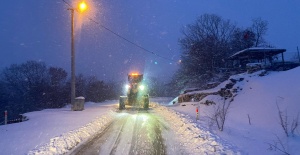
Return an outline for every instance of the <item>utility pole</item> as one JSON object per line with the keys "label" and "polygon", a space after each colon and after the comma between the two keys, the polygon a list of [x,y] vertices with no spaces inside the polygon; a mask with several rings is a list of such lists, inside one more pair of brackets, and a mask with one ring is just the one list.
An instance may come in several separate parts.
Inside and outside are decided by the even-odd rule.
{"label": "utility pole", "polygon": [[75,57],[74,34],[74,11],[76,11],[82,13],[87,9],[87,6],[85,2],[83,0],[78,6],[78,8],[69,8],[67,9],[71,11],[71,104],[72,108],[70,109],[74,110],[75,100],[76,95],[75,86]]}
{"label": "utility pole", "polygon": [[69,8],[68,10],[72,11],[71,12],[71,106],[73,107],[75,103],[75,95],[76,97],[75,92],[75,54],[74,37],[74,8]]}

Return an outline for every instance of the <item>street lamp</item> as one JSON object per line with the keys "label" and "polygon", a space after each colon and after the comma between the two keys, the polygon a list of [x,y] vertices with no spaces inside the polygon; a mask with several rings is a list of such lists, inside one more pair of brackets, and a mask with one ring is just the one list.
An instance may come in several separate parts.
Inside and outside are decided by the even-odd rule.
{"label": "street lamp", "polygon": [[87,8],[87,6],[85,2],[84,1],[80,3],[79,6],[79,10],[82,12],[86,10]]}
{"label": "street lamp", "polygon": [[78,8],[69,8],[67,9],[71,11],[71,101],[72,109],[75,103],[75,96],[76,98],[75,91],[75,54],[74,37],[74,11],[78,11],[83,12],[87,9],[87,6],[85,2],[84,1],[80,3],[79,2]]}

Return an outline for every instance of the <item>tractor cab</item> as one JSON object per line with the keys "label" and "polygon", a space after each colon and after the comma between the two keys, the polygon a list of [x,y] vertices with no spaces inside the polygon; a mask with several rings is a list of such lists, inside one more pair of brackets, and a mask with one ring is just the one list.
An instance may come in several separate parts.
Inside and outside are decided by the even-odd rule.
{"label": "tractor cab", "polygon": [[149,105],[149,97],[147,93],[146,92],[145,85],[143,85],[143,74],[133,73],[132,74],[128,74],[128,85],[126,85],[127,96],[120,96],[119,104],[119,108],[120,110],[125,109],[125,105],[127,105],[137,107],[143,107],[144,109],[148,109]]}

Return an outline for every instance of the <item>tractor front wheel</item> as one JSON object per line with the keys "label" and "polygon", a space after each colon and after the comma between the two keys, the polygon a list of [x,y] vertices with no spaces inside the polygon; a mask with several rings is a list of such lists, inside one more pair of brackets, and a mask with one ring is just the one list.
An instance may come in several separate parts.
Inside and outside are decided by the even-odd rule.
{"label": "tractor front wheel", "polygon": [[143,97],[144,103],[144,109],[147,110],[149,109],[149,95],[144,95],[144,99]]}

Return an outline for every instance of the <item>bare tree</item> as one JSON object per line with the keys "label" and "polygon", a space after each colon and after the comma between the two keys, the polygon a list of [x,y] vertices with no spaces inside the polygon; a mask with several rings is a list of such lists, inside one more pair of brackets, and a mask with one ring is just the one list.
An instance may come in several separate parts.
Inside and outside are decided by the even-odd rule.
{"label": "bare tree", "polygon": [[[288,123],[287,111],[286,110],[285,115],[279,107],[277,103],[276,103],[278,111],[280,122],[280,124],[285,133],[288,138],[291,132],[292,136],[293,135],[295,134],[295,130],[296,130],[299,124],[299,112],[296,118],[293,118],[293,120],[291,124]],[[290,128],[290,132],[289,130]]]}
{"label": "bare tree", "polygon": [[247,48],[253,47],[256,41],[255,34],[250,28],[245,29],[241,28],[236,28],[236,29],[233,34],[231,42],[231,46],[232,52],[236,52]]}
{"label": "bare tree", "polygon": [[277,135],[275,135],[277,139],[278,140],[274,140],[273,143],[267,143],[269,146],[269,150],[272,150],[277,151],[277,150],[281,152],[285,155],[290,155],[290,154],[287,149],[287,147]]}
{"label": "bare tree", "polygon": [[89,76],[91,77],[87,77],[86,84],[85,92],[86,98],[87,101],[98,102],[105,101],[103,100],[107,99],[108,91],[106,91],[107,87],[103,81],[99,80],[98,79],[98,78],[94,76]]}
{"label": "bare tree", "polygon": [[182,51],[181,60],[182,58],[182,66],[181,64],[177,75],[175,76],[174,83],[177,85],[182,84],[183,86],[199,84],[200,86],[213,79],[216,68],[225,67],[224,59],[228,57],[231,49],[230,45],[233,33],[236,28],[235,24],[234,24],[229,20],[224,19],[217,15],[213,14],[203,14],[193,23],[183,27],[182,31],[183,37],[179,41]]}
{"label": "bare tree", "polygon": [[283,112],[280,110],[280,109],[277,103],[276,102],[277,107],[280,120],[280,124],[285,133],[287,137],[289,136],[288,129],[288,124],[287,115],[287,111],[284,116]]}
{"label": "bare tree", "polygon": [[295,134],[295,131],[297,128],[299,124],[299,113],[298,113],[296,118],[293,119],[291,126],[291,133],[294,137]]}
{"label": "bare tree", "polygon": [[47,108],[56,108],[61,107],[65,105],[65,103],[68,103],[70,98],[69,95],[69,89],[67,89],[69,85],[67,87],[66,82],[68,74],[67,73],[64,69],[56,67],[50,67],[48,70],[48,75],[50,76],[50,80],[49,82],[50,84],[45,95],[47,96],[47,102],[46,100],[47,106],[46,104]]}
{"label": "bare tree", "polygon": [[266,33],[268,29],[268,22],[265,20],[260,19],[262,18],[256,18],[251,21],[253,22],[251,28],[252,32],[256,33],[255,34],[255,41],[256,39],[254,46],[257,47],[265,43],[265,41],[263,37],[267,34]]}
{"label": "bare tree", "polygon": [[65,83],[68,75],[66,71],[64,69],[56,67],[50,67],[48,70],[48,74],[50,75],[50,79],[51,83],[50,81],[51,86],[60,86]]}
{"label": "bare tree", "polygon": [[2,76],[2,80],[5,88],[8,93],[8,98],[10,105],[8,106],[14,107],[15,113],[22,113],[27,112],[33,110],[37,110],[42,109],[45,105],[46,99],[46,93],[49,87],[49,77],[47,68],[46,64],[42,62],[32,61],[28,61],[21,64],[13,64],[6,68],[1,72]]}
{"label": "bare tree", "polygon": [[220,103],[216,105],[212,116],[209,118],[215,122],[217,126],[220,131],[223,131],[224,129],[225,122],[229,111],[229,108],[233,100],[227,100],[224,98],[223,97],[223,102]]}
{"label": "bare tree", "polygon": [[197,64],[194,69],[196,68],[200,68],[205,72],[211,70],[215,67],[218,67],[223,64],[222,59],[227,56],[227,52],[229,51],[229,44],[231,40],[233,32],[237,27],[228,20],[223,19],[219,16],[214,14],[204,14],[198,18],[194,24],[187,25],[182,31],[184,38],[180,40],[180,44],[184,52],[183,55],[187,55],[189,60],[196,63],[193,64]]}

